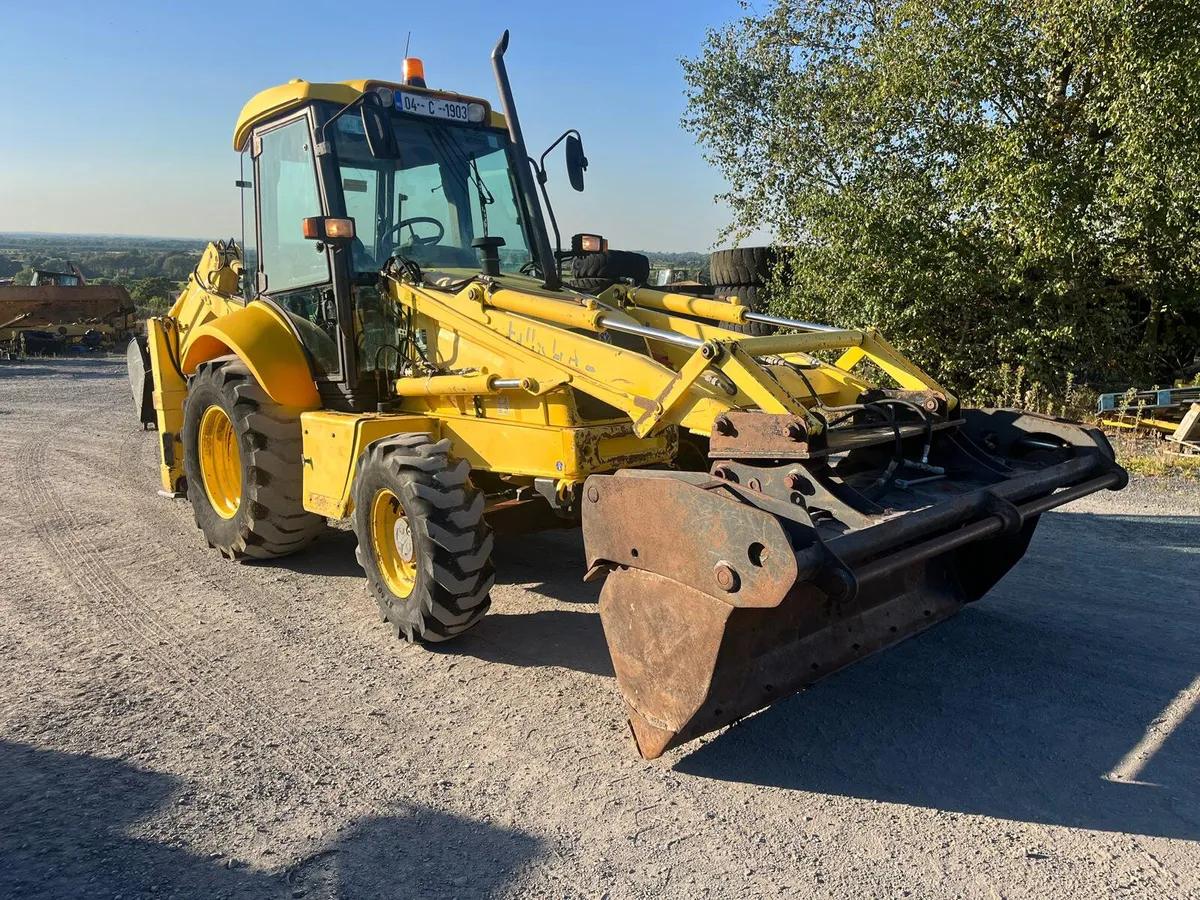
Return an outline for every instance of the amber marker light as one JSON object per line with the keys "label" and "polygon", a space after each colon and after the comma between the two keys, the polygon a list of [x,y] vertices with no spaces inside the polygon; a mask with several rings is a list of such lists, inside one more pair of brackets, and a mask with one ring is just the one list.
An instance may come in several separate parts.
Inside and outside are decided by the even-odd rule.
{"label": "amber marker light", "polygon": [[403,60],[402,67],[402,79],[405,85],[424,88],[426,85],[423,63],[419,58],[408,57]]}

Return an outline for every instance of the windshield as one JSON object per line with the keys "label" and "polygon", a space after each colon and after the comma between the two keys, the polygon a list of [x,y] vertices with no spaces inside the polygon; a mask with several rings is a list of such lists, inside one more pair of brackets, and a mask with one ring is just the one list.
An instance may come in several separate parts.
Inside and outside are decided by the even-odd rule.
{"label": "windshield", "polygon": [[401,255],[414,261],[423,269],[481,269],[480,253],[471,243],[481,237],[497,237],[505,241],[499,251],[501,272],[515,273],[532,260],[505,133],[395,114],[392,118],[401,159],[380,161],[370,154],[359,117],[345,114],[335,122],[335,140],[347,215],[355,219],[356,237],[352,245],[351,264],[355,275],[375,274],[392,255]]}

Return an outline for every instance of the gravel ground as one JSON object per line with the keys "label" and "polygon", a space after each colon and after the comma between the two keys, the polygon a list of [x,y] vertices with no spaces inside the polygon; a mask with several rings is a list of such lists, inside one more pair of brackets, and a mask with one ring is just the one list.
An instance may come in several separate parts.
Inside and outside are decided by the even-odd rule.
{"label": "gravel ground", "polygon": [[0,364],[0,816],[0,896],[17,898],[633,897],[1200,898],[1200,720],[1192,712],[1200,697],[1200,489],[1144,482],[1046,515],[1029,555],[989,597],[942,625],[704,741],[645,764],[629,747],[595,606],[597,586],[582,583],[581,541],[573,531],[499,543],[493,611],[471,635],[436,653],[400,644],[380,625],[353,561],[353,535],[332,529],[304,556],[269,565],[230,565],[205,547],[185,502],[159,498],[154,434],[137,430],[120,359]]}

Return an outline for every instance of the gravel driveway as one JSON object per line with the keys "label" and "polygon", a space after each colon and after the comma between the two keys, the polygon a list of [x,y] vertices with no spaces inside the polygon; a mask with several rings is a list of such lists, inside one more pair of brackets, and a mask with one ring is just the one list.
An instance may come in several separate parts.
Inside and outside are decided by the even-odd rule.
{"label": "gravel driveway", "polygon": [[255,566],[227,563],[205,547],[186,503],[157,497],[156,434],[137,429],[121,360],[0,362],[0,896],[7,898],[249,898],[704,897],[1200,898],[1200,489],[1145,481],[1046,515],[1028,557],[986,598],[947,623],[715,735],[647,764],[629,746],[595,605],[598,586],[582,583],[581,541],[576,531],[498,542],[493,612],[470,635],[436,652],[400,644],[380,625],[353,560],[353,534],[332,528],[303,556]]}

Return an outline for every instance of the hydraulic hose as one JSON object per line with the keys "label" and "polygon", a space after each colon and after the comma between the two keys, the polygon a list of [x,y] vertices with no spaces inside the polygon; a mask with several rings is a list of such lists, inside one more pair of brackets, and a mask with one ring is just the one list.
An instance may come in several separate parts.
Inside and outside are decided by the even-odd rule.
{"label": "hydraulic hose", "polygon": [[878,412],[885,414],[893,429],[895,440],[895,453],[892,459],[876,481],[863,494],[873,501],[879,499],[891,486],[900,470],[906,461],[903,450],[903,439],[900,425],[894,412],[889,408],[874,402],[862,404],[864,409],[873,409]]}
{"label": "hydraulic hose", "polygon": [[924,421],[926,428],[926,436],[921,461],[923,465],[928,463],[928,459],[931,449],[933,434],[933,417],[929,412],[915,403],[906,399],[886,397],[871,402],[881,406],[897,405],[909,408],[916,412]]}

